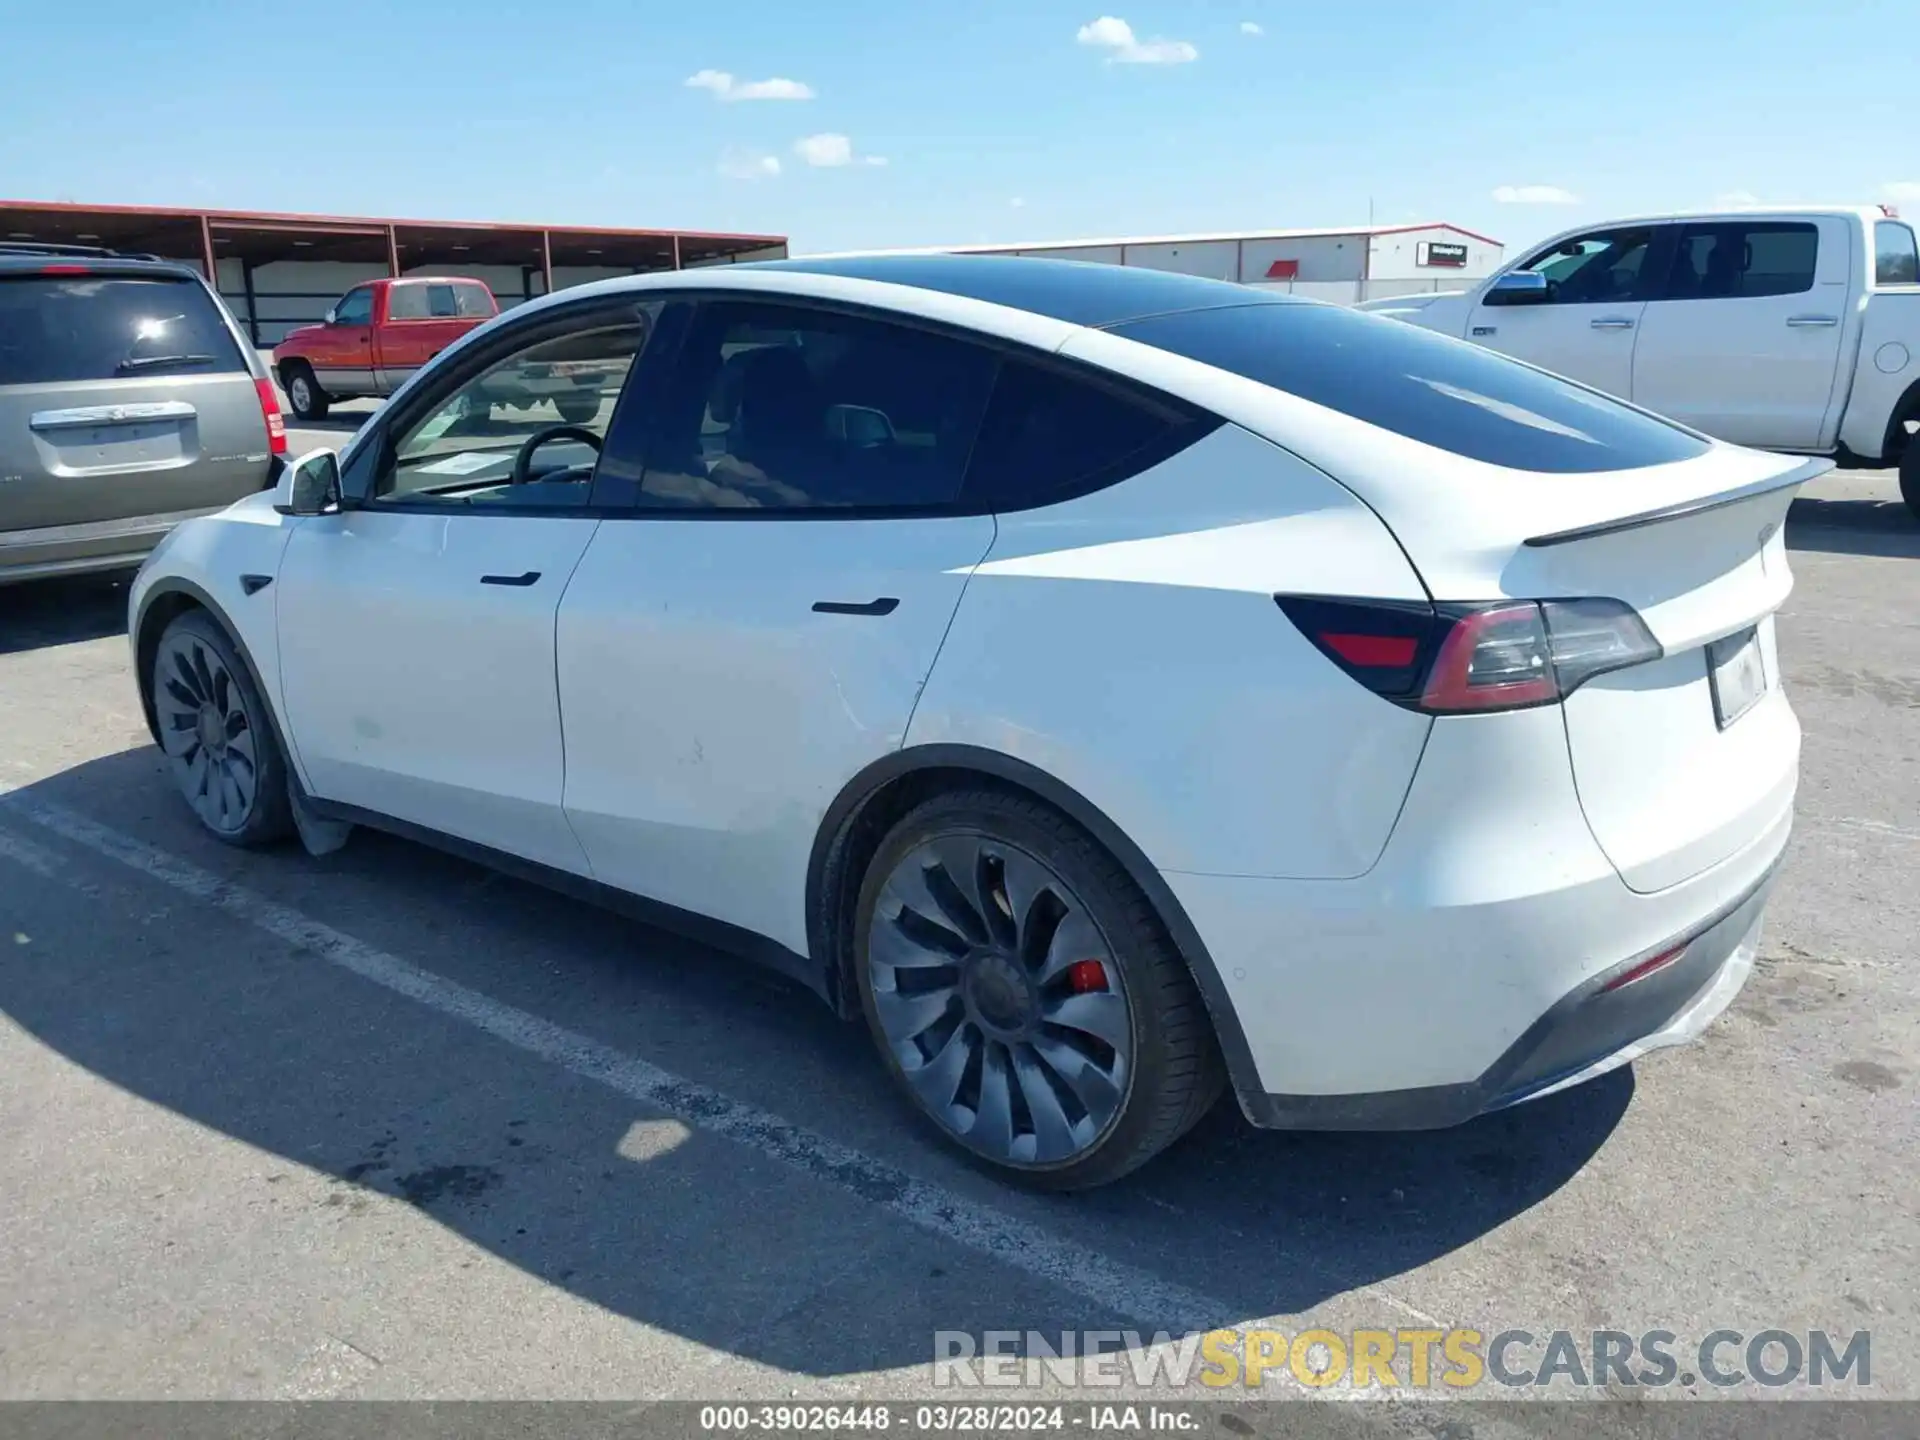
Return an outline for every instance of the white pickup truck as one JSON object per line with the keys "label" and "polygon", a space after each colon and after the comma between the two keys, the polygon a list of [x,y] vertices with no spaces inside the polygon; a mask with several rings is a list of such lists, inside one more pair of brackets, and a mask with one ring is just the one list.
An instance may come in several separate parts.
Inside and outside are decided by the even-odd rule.
{"label": "white pickup truck", "polygon": [[1578,228],[1532,249],[1518,262],[1469,291],[1378,299],[1359,307],[1487,346],[1591,385],[1727,441],[1760,448],[1837,457],[1843,465],[1898,467],[1904,502],[1920,518],[1920,513],[1920,328],[1920,256],[1914,229],[1886,207],[1785,207],[1720,213],[1653,216]]}

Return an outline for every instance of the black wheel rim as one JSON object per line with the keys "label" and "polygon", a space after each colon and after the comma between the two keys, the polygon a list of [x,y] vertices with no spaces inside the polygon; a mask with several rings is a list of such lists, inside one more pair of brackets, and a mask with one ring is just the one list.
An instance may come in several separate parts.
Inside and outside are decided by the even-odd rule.
{"label": "black wheel rim", "polygon": [[923,842],[900,861],[881,887],[867,935],[869,987],[875,1013],[901,1071],[921,1106],[958,1139],[991,1160],[1019,1167],[1055,1167],[1091,1152],[1116,1122],[1130,1092],[1135,1041],[1130,1002],[1110,945],[1078,896],[1047,864],[1022,849],[983,835],[959,834]]}
{"label": "black wheel rim", "polygon": [[163,638],[155,661],[154,696],[162,744],[181,792],[204,824],[219,833],[232,834],[243,828],[253,813],[259,787],[257,730],[238,683],[221,657],[194,634],[177,632]]}

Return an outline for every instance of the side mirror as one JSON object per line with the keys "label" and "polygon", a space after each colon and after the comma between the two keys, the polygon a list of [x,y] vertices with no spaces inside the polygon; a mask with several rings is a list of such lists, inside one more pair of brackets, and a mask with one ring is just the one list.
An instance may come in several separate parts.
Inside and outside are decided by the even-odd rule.
{"label": "side mirror", "polygon": [[320,515],[338,507],[340,496],[340,484],[337,455],[334,451],[323,449],[307,453],[285,468],[276,486],[274,509],[280,514],[296,516]]}
{"label": "side mirror", "polygon": [[872,448],[894,443],[896,436],[889,417],[880,410],[856,405],[840,404],[829,407],[827,414],[827,428],[832,438],[843,441],[854,448]]}
{"label": "side mirror", "polygon": [[1496,277],[1483,298],[1483,303],[1489,306],[1507,306],[1545,303],[1550,297],[1551,291],[1550,283],[1544,275],[1530,271],[1511,271]]}
{"label": "side mirror", "polygon": [[331,325],[337,323],[337,306],[330,306],[323,315],[322,320],[322,324]]}

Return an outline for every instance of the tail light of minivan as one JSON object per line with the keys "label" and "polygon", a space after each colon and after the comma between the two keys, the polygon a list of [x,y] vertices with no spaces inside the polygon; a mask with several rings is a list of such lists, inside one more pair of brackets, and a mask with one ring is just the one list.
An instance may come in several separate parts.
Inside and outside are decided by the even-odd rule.
{"label": "tail light of minivan", "polygon": [[1352,678],[1393,703],[1431,714],[1490,713],[1560,702],[1594,676],[1660,658],[1664,652],[1639,615],[1622,601],[1602,598],[1427,605],[1416,603],[1281,595],[1275,601],[1305,637]]}
{"label": "tail light of minivan", "polygon": [[271,379],[259,378],[254,382],[267,432],[270,455],[283,455],[287,453],[288,445],[284,418],[279,408]]}

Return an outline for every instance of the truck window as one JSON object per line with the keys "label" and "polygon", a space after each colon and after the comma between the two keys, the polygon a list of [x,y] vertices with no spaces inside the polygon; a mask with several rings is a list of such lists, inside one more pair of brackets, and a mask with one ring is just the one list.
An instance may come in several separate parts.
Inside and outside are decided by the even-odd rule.
{"label": "truck window", "polygon": [[426,288],[429,314],[434,318],[454,318],[457,314],[455,298],[455,287],[448,285],[431,285]]}
{"label": "truck window", "polygon": [[372,322],[372,291],[364,286],[347,292],[335,307],[335,323],[339,325],[366,325]]}
{"label": "truck window", "polygon": [[496,312],[490,290],[481,283],[453,285],[457,315],[464,318],[489,318]]}
{"label": "truck window", "polygon": [[1599,232],[1568,240],[1536,255],[1518,269],[1539,273],[1548,280],[1550,304],[1608,303],[1631,299],[1639,290],[1642,272],[1654,239],[1653,227],[1643,227]]}
{"label": "truck window", "polygon": [[1920,285],[1920,247],[1916,243],[1915,233],[1909,225],[1893,221],[1880,221],[1875,224],[1875,284],[1880,285]]}
{"label": "truck window", "polygon": [[389,288],[388,315],[389,321],[415,320],[427,318],[429,314],[427,296],[428,287],[420,284],[396,284]]}
{"label": "truck window", "polygon": [[1818,230],[1813,224],[1770,221],[1735,221],[1689,224],[1682,228],[1665,286],[1654,298],[1665,301],[1761,297],[1803,293],[1813,287],[1818,251]]}

